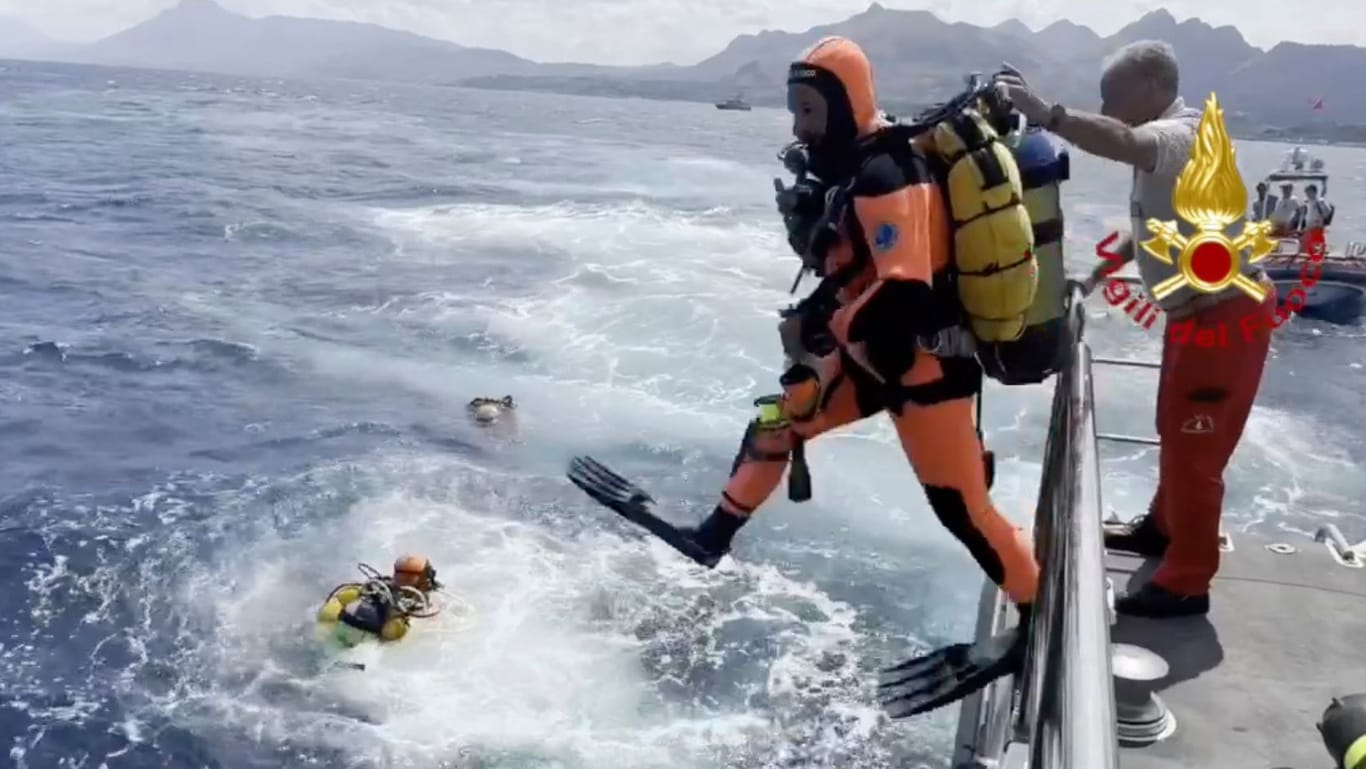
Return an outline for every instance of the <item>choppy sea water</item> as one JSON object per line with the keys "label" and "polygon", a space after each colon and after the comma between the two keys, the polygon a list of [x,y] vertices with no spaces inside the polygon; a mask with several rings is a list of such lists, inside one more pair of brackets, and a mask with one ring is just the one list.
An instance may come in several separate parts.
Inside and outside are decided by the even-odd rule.
{"label": "choppy sea water", "polygon": [[[588,451],[636,478],[683,516],[710,509],[756,395],[774,390],[779,358],[774,322],[795,269],[772,211],[771,183],[788,120],[779,111],[717,112],[711,106],[354,83],[306,83],[0,62],[0,708],[0,735],[17,767],[428,767],[597,769],[943,765],[954,711],[891,725],[872,706],[872,672],[910,649],[968,635],[981,576],[933,519],[887,425],[877,421],[812,445],[816,499],[801,506],[777,498],[743,534],[736,558],[705,574],[597,509],[561,475],[569,455]],[[1329,520],[1362,539],[1362,330],[1297,321],[1279,334],[1257,410],[1228,479],[1227,527],[1295,537]],[[361,560],[383,566],[399,550],[422,550],[477,612],[472,626],[438,616],[363,674],[325,670],[310,627],[315,604]],[[988,436],[1000,458],[997,503],[1023,524],[1029,518],[1047,426],[1048,388],[992,388],[985,407]],[[1126,172],[1078,155],[1066,195],[1071,254],[1079,269],[1125,207]],[[1121,368],[1097,373],[1103,429],[1150,433],[1153,374]],[[1341,239],[1365,235],[1366,153],[1326,147]],[[1106,503],[1127,517],[1147,502],[1155,457],[1143,449],[1107,451]],[[1155,357],[1158,340],[1096,304],[1089,332],[1097,354]],[[462,407],[472,396],[507,394],[521,405],[516,439],[470,428]],[[1239,158],[1249,176],[1271,168],[1288,148],[1241,142]]]}

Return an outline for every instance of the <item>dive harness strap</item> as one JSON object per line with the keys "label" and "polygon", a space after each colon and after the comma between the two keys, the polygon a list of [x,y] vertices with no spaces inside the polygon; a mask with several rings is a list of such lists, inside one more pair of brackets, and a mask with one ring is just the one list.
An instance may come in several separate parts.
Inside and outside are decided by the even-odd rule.
{"label": "dive harness strap", "polygon": [[[800,316],[803,323],[810,319],[828,329],[830,317],[838,306],[837,293],[852,281],[866,264],[865,258],[859,258],[849,265],[823,278],[817,289],[805,300],[782,312],[784,318],[794,315]],[[954,324],[929,333],[924,333],[916,335],[916,345],[919,350],[940,357],[974,358],[978,352],[976,340],[970,329],[960,324]],[[783,343],[785,351],[790,359],[798,361],[803,346],[796,340],[784,338]],[[798,277],[805,273],[805,268]]]}
{"label": "dive harness strap", "polygon": [[917,336],[917,348],[927,353],[943,358],[973,358],[979,353],[975,338],[970,330],[962,326],[956,325],[941,329],[931,334],[924,334]]}
{"label": "dive harness strap", "polygon": [[[732,475],[737,471],[743,459],[748,458],[755,461],[788,462],[788,496],[792,502],[806,502],[812,497],[811,478],[804,450],[804,439],[795,432],[791,433],[791,449],[787,451],[764,451],[752,445],[758,432],[764,430],[791,430],[791,422],[782,412],[782,395],[766,395],[755,399],[754,404],[760,412],[747,428],[740,451],[732,468]],[[737,509],[752,513],[753,509],[738,502],[723,492],[724,499]],[[815,378],[815,373],[808,366],[798,364],[785,373],[784,378],[798,369],[804,369],[807,377]],[[823,407],[823,401],[814,409],[813,414]],[[821,400],[825,401],[826,393],[821,393]]]}

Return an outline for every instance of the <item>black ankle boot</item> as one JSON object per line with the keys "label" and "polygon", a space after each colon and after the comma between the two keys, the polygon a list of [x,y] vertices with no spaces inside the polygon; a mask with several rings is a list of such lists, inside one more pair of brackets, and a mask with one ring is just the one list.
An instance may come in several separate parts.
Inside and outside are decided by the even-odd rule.
{"label": "black ankle boot", "polygon": [[1158,530],[1155,519],[1150,515],[1145,515],[1131,522],[1117,524],[1109,523],[1104,525],[1104,547],[1109,550],[1134,554],[1147,557],[1160,557],[1164,555],[1169,543],[1169,539]]}
{"label": "black ankle boot", "polygon": [[734,515],[717,506],[707,518],[697,527],[680,527],[680,531],[689,536],[710,557],[709,562],[702,564],[713,568],[724,555],[728,553],[734,536],[748,521],[748,517]]}
{"label": "black ankle boot", "polygon": [[1210,608],[1209,594],[1189,595],[1178,594],[1150,582],[1145,584],[1134,592],[1117,599],[1115,603],[1116,612],[1123,615],[1159,619],[1204,615],[1208,613]]}

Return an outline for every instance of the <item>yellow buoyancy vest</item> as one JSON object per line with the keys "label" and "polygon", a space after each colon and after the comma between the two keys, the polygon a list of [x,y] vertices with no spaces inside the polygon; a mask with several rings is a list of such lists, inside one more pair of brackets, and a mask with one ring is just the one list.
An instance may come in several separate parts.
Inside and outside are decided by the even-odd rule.
{"label": "yellow buoyancy vest", "polygon": [[[355,584],[347,584],[336,589],[318,610],[317,621],[321,624],[330,626],[338,622],[345,607],[362,598],[362,586]],[[409,629],[409,619],[401,615],[395,615],[387,618],[379,634],[380,639],[386,641],[396,641],[404,637]]]}
{"label": "yellow buoyancy vest", "polygon": [[953,221],[954,255],[959,299],[974,337],[985,344],[1011,342],[1025,333],[1029,313],[1034,304],[1039,280],[1033,228],[1026,205],[1020,170],[1013,154],[983,116],[969,108],[937,124],[931,132],[928,150],[946,164],[944,187]]}

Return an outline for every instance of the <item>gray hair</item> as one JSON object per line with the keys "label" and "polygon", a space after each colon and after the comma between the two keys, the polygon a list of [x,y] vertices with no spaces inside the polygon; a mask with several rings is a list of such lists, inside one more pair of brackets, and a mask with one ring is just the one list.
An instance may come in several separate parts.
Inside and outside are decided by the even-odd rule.
{"label": "gray hair", "polygon": [[1161,91],[1174,99],[1179,91],[1179,67],[1175,51],[1171,45],[1163,41],[1151,40],[1142,40],[1128,44],[1109,56],[1103,66],[1102,77],[1118,72],[1131,73],[1153,84]]}

